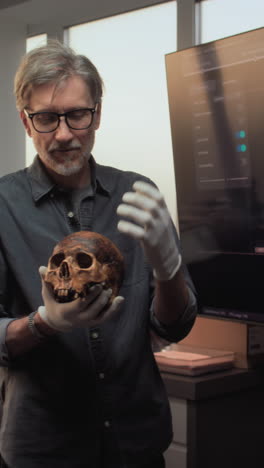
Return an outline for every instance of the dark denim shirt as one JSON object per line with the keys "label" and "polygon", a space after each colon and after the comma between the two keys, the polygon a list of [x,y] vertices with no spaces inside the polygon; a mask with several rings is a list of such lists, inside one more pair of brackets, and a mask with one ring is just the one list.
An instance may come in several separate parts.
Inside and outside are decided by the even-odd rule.
{"label": "dark denim shirt", "polygon": [[[149,331],[152,326],[164,338],[176,342],[183,338],[192,327],[196,313],[196,304],[189,275],[185,272],[190,291],[190,303],[182,317],[171,327],[164,327],[150,317],[154,293],[151,269],[144,257],[140,243],[118,232],[116,209],[124,193],[130,189],[135,180],[149,180],[137,174],[95,164],[91,158],[93,180],[92,189],[83,194],[80,208],[73,204],[71,194],[59,190],[49,178],[37,156],[31,167],[0,178],[0,202],[1,212],[0,245],[0,375],[2,406],[2,415],[0,435],[0,452],[9,468],[92,468],[104,466],[116,468],[135,467],[163,452],[168,446],[172,437],[171,415],[165,390],[152,351]],[[6,328],[10,320],[25,316],[42,304],[41,285],[38,269],[40,265],[46,265],[56,243],[71,232],[82,229],[92,230],[108,236],[119,248],[125,257],[125,277],[120,293],[126,299],[119,313],[99,327],[74,330],[68,333],[59,333],[17,359],[11,359],[5,345]],[[70,211],[74,212],[74,217],[67,216]]]}

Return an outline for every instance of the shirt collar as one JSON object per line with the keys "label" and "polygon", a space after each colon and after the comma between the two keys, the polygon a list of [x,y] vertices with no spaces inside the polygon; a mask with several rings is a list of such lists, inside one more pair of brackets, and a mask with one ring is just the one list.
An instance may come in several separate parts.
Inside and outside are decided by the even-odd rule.
{"label": "shirt collar", "polygon": [[[39,202],[38,201],[52,192],[56,185],[49,176],[45,168],[37,154],[31,165],[27,169],[30,184],[31,184],[32,195],[35,202]],[[107,178],[104,168],[106,167],[97,164],[91,155],[89,162],[91,169],[92,185],[94,193],[99,192],[106,196],[110,196],[113,188],[113,185],[109,179],[109,174]]]}

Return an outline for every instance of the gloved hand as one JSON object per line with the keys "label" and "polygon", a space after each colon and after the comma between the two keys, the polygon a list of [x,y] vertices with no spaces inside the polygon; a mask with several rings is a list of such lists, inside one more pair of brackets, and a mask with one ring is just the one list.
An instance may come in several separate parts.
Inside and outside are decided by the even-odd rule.
{"label": "gloved hand", "polygon": [[174,236],[172,222],[164,199],[160,192],[153,186],[142,181],[138,181],[133,184],[134,192],[126,192],[122,198],[124,204],[120,204],[117,209],[117,214],[130,220],[128,221],[120,220],[118,224],[118,230],[129,235],[134,238],[140,240],[144,249],[146,256],[154,271],[154,276],[161,281],[167,281],[174,277],[181,264],[181,257]]}
{"label": "gloved hand", "polygon": [[112,292],[112,289],[104,290],[101,285],[95,285],[90,289],[89,294],[86,298],[80,298],[68,303],[59,303],[55,301],[51,286],[43,280],[44,279],[47,268],[42,265],[39,269],[42,282],[42,294],[44,305],[39,307],[38,311],[42,319],[52,328],[58,331],[69,331],[74,328],[79,327],[86,327],[98,325],[104,321],[114,313],[118,311],[124,299],[122,296],[117,296],[113,301],[111,305],[107,308],[107,304]]}

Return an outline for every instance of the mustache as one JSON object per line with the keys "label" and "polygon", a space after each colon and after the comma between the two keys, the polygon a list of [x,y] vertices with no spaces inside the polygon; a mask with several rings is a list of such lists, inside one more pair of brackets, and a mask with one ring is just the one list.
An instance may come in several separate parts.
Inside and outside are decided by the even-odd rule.
{"label": "mustache", "polygon": [[59,151],[77,150],[81,149],[81,147],[79,143],[72,141],[72,142],[61,144],[55,143],[51,144],[48,151],[50,152]]}

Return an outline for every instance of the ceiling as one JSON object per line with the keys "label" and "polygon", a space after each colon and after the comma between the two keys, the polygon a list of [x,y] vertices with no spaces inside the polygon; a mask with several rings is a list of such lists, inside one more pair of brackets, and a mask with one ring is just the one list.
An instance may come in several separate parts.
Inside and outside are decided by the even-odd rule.
{"label": "ceiling", "polygon": [[21,3],[24,3],[28,0],[0,0],[0,9],[11,7]]}
{"label": "ceiling", "polygon": [[[104,17],[112,16],[112,15],[129,11],[139,8],[165,2],[166,0],[81,0],[0,0],[0,22],[4,22],[8,23],[8,21],[22,23],[27,25],[29,34],[37,34],[41,32],[45,32],[48,28],[41,28],[44,24],[49,26],[61,24],[65,27]],[[40,30],[38,27],[40,25]]]}

